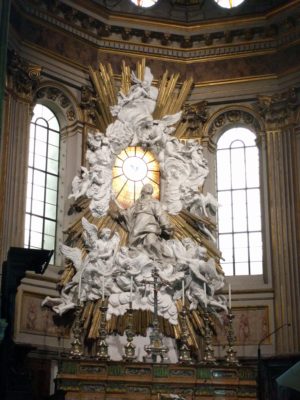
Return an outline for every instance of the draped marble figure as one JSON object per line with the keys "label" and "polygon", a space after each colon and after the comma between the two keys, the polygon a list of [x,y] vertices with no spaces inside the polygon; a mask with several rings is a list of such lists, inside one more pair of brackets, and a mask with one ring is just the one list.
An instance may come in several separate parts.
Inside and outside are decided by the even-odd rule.
{"label": "draped marble figure", "polygon": [[[175,135],[176,127],[181,118],[181,111],[155,119],[153,115],[159,97],[157,88],[153,86],[153,76],[149,68],[145,67],[144,79],[139,79],[133,72],[131,76],[133,84],[127,93],[120,91],[116,103],[109,110],[115,118],[107,127],[105,133],[89,133],[87,139],[86,166],[81,167],[80,175],[74,178],[70,197],[76,202],[83,198],[89,199],[90,218],[97,220],[101,218],[114,220],[109,226],[116,226],[116,221],[128,232],[127,243],[120,244],[120,235],[104,226],[100,229],[83,217],[80,244],[83,248],[61,245],[61,253],[73,263],[74,275],[63,287],[58,297],[45,299],[43,304],[52,307],[55,312],[62,314],[68,310],[74,308],[77,302],[95,301],[105,295],[108,299],[107,318],[126,313],[130,301],[134,310],[146,310],[153,311],[153,291],[152,272],[155,267],[161,281],[158,299],[158,314],[176,326],[178,322],[178,312],[175,301],[182,295],[181,286],[183,281],[191,310],[204,305],[208,297],[208,304],[216,308],[227,308],[223,298],[216,293],[224,286],[224,276],[217,268],[218,259],[209,255],[205,247],[188,237],[179,239],[174,233],[178,227],[174,226],[170,221],[169,216],[176,216],[184,210],[209,219],[210,215],[207,211],[211,209],[215,212],[218,205],[213,195],[203,195],[203,186],[209,171],[202,147],[198,141],[187,141],[183,144]],[[112,169],[117,156],[128,147],[138,145],[152,152],[160,165],[161,183],[161,200],[153,199],[153,186],[145,182],[141,190],[140,197],[127,209],[120,208],[114,198],[112,190]],[[213,234],[208,231],[207,240],[214,240]],[[204,283],[207,290],[204,294]]]}

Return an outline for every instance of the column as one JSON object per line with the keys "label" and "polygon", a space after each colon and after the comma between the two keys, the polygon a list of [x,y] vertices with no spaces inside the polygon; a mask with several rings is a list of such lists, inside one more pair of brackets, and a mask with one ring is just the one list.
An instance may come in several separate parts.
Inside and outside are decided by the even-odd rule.
{"label": "column", "polygon": [[265,140],[267,148],[267,158],[268,180],[271,247],[271,253],[273,277],[275,316],[275,329],[286,323],[292,323],[291,328],[278,331],[276,335],[276,353],[291,353],[299,351],[300,345],[300,322],[299,315],[300,293],[299,289],[300,275],[298,262],[299,256],[297,246],[297,210],[299,202],[297,206],[296,182],[298,178],[296,154],[294,150],[296,146],[296,134],[295,113],[297,106],[297,100],[295,92],[291,91],[267,97],[259,98],[260,110],[265,122]]}
{"label": "column", "polygon": [[15,53],[11,52],[9,56],[6,93],[4,105],[4,117],[1,160],[0,189],[0,201],[2,205],[0,212],[0,265],[5,260],[8,249],[12,246],[23,247],[24,239],[24,225],[26,201],[26,191],[30,120],[31,120],[33,100],[33,91],[38,81],[40,74],[40,67],[32,65],[23,60]]}

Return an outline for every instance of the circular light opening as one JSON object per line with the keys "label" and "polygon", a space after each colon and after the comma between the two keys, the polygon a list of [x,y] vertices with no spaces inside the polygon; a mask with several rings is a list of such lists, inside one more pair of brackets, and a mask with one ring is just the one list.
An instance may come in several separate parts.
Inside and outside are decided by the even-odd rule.
{"label": "circular light opening", "polygon": [[158,0],[131,0],[131,2],[132,2],[137,6],[141,7],[146,8],[150,7],[157,3]]}
{"label": "circular light opening", "polygon": [[140,181],[144,179],[147,175],[148,170],[146,164],[141,158],[137,157],[129,157],[124,161],[123,166],[123,172],[127,179],[134,181]]}
{"label": "circular light opening", "polygon": [[224,8],[233,8],[238,6],[244,2],[246,0],[214,0],[218,5]]}

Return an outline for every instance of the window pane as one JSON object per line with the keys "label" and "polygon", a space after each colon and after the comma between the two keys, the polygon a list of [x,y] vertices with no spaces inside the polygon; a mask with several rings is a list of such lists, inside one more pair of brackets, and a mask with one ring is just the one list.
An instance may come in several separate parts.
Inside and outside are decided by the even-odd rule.
{"label": "window pane", "polygon": [[260,262],[252,262],[251,264],[250,273],[253,275],[261,275],[263,272],[263,268],[261,260]]}
{"label": "window pane", "polygon": [[56,223],[53,221],[46,220],[45,223],[45,233],[52,236],[55,236],[55,233]]}
{"label": "window pane", "polygon": [[46,217],[49,218],[50,218],[55,220],[56,218],[56,206],[51,205],[46,203],[45,214]]}
{"label": "window pane", "polygon": [[34,181],[33,179],[34,184],[40,186],[44,186],[45,184],[45,173],[40,171],[35,170],[34,173]]}
{"label": "window pane", "polygon": [[244,149],[242,148],[238,148],[236,149],[232,149],[231,154],[231,161],[232,183],[232,188],[235,189],[240,188],[244,188],[245,186],[245,166]]}
{"label": "window pane", "polygon": [[248,263],[235,263],[235,275],[249,275],[249,267]]}
{"label": "window pane", "polygon": [[232,191],[233,201],[233,223],[234,231],[238,232],[239,231],[246,231],[247,229],[247,223],[246,196],[246,192],[243,190]]}
{"label": "window pane", "polygon": [[50,145],[48,147],[48,157],[55,160],[58,160],[59,155],[59,151],[58,147]]}
{"label": "window pane", "polygon": [[233,272],[233,264],[229,263],[227,263],[229,264],[226,263],[222,264],[222,267],[224,271],[225,275],[231,275],[235,274]]}
{"label": "window pane", "polygon": [[43,216],[44,214],[44,202],[38,201],[37,200],[33,200],[32,203],[32,213],[35,213],[33,214]]}
{"label": "window pane", "polygon": [[42,235],[43,234],[32,231],[31,230],[30,237],[30,246],[37,248],[42,248]]}
{"label": "window pane", "polygon": [[42,156],[46,157],[47,153],[47,143],[45,142],[40,141],[36,140],[35,143],[35,153]]}
{"label": "window pane", "polygon": [[53,250],[55,246],[55,238],[53,236],[45,235],[44,236],[44,242],[43,247],[44,249]]}
{"label": "window pane", "polygon": [[38,155],[37,153],[34,157],[34,167],[38,169],[45,170],[46,166],[46,158]]}
{"label": "window pane", "polygon": [[58,147],[59,145],[59,133],[51,131],[49,133],[49,144],[53,145]]}
{"label": "window pane", "polygon": [[230,163],[230,151],[228,150],[222,150],[218,152],[217,157],[217,168],[218,186],[218,190],[224,190],[229,189],[231,188],[231,184]]}
{"label": "window pane", "polygon": [[[37,141],[44,142],[46,143],[47,141],[47,128],[42,126],[37,125],[36,128],[36,132],[35,130],[36,135],[35,136]],[[40,122],[43,120],[39,120]]]}
{"label": "window pane", "polygon": [[48,188],[52,189],[57,190],[58,181],[56,176],[50,175],[48,175],[47,178],[47,188]]}
{"label": "window pane", "polygon": [[219,210],[218,208],[219,224],[219,231],[220,233],[227,232],[231,232],[232,230],[232,214],[231,209],[232,211],[231,200],[231,192],[225,191],[227,192],[219,192],[218,195],[218,201],[220,205]]}
{"label": "window pane", "polygon": [[33,187],[33,198],[36,200],[44,201],[44,195],[45,189],[42,187],[35,185]]}
{"label": "window pane", "polygon": [[48,161],[47,170],[48,172],[56,174],[58,173],[58,161],[53,160],[49,159]]}
{"label": "window pane", "polygon": [[219,246],[222,250],[222,257],[225,261],[223,262],[226,263],[231,262],[232,264],[233,258],[233,246],[232,235],[228,234],[224,235],[220,235],[219,238]]}
{"label": "window pane", "polygon": [[31,222],[31,230],[37,232],[42,233],[43,231],[43,223],[44,219],[39,217],[33,216],[32,215]]}
{"label": "window pane", "polygon": [[57,201],[57,192],[53,190],[47,189],[46,192],[46,202],[51,204],[56,205]]}
{"label": "window pane", "polygon": [[247,186],[250,187],[258,187],[259,185],[259,165],[258,150],[255,146],[251,148],[247,148],[246,151],[246,158],[247,178]]}

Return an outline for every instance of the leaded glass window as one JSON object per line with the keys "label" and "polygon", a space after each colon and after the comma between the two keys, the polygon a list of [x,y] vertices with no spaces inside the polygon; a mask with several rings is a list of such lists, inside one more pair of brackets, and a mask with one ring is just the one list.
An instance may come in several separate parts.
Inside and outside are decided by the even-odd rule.
{"label": "leaded glass window", "polygon": [[259,166],[259,155],[255,140],[255,134],[246,128],[233,128],[225,132],[218,141],[217,146],[217,184],[218,200],[221,205],[218,212],[219,246],[224,259],[222,266],[226,275],[253,275],[262,274],[262,245],[260,191]]}
{"label": "leaded glass window", "polygon": [[56,235],[57,206],[58,190],[59,158],[60,143],[59,124],[57,119],[50,109],[39,104],[34,107],[34,114],[31,121],[30,132],[27,189],[25,229],[25,241],[24,246],[28,248],[44,249],[51,250],[55,249]]}
{"label": "leaded glass window", "polygon": [[149,151],[145,150],[141,147],[128,147],[117,156],[113,170],[113,189],[115,197],[121,207],[126,208],[130,206],[139,198],[142,187],[148,183],[152,184],[154,190],[153,193],[153,197],[159,199],[160,187],[160,178],[159,165],[153,154]]}

